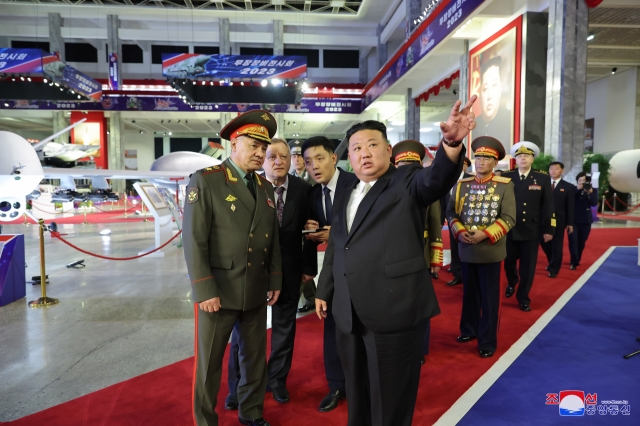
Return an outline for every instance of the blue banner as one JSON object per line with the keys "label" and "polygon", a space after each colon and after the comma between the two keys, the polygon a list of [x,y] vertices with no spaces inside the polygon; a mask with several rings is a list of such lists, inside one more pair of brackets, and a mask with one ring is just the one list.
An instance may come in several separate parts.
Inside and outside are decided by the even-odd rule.
{"label": "blue banner", "polygon": [[426,21],[430,21],[420,33],[414,33],[409,40],[409,45],[403,53],[394,60],[383,67],[383,73],[376,76],[377,80],[367,88],[365,96],[365,108],[383,93],[435,47],[463,22],[464,22],[473,11],[485,1],[483,0],[452,0],[441,9],[433,20],[431,15]]}
{"label": "blue banner", "polygon": [[190,79],[203,78],[228,79],[263,79],[267,78],[290,79],[305,78],[307,74],[307,58],[302,56],[265,56],[243,55],[215,55],[187,54],[162,54],[162,61],[163,76],[170,78]]}
{"label": "blue banner", "polygon": [[[99,100],[102,95],[102,85],[88,76],[69,65],[57,59],[53,54],[43,59],[44,64],[43,69],[45,75],[55,82],[65,86],[72,90],[95,100]],[[54,60],[48,61],[53,56]]]}
{"label": "blue banner", "polygon": [[0,73],[13,74],[34,74],[42,72],[42,55],[43,51],[39,49],[26,49],[0,48]]}
{"label": "blue banner", "polygon": [[111,53],[108,60],[109,64],[109,76],[108,81],[110,90],[119,90],[119,72],[118,59],[117,54]]}

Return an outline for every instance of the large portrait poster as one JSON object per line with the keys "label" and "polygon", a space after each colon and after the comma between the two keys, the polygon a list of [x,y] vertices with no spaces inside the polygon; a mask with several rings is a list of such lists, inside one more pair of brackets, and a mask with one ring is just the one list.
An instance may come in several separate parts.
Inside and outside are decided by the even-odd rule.
{"label": "large portrait poster", "polygon": [[470,96],[477,95],[478,99],[474,105],[473,110],[476,116],[477,127],[473,130],[470,141],[479,136],[491,136],[499,140],[504,146],[507,154],[518,137],[519,131],[520,70],[521,18],[519,18],[470,51],[469,72],[469,90]]}

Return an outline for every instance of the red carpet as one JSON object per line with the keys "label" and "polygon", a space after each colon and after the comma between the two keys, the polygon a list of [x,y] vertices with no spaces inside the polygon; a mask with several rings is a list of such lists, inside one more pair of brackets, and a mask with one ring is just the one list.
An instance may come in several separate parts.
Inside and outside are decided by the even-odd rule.
{"label": "red carpet", "polygon": [[[640,229],[593,229],[582,262],[577,271],[569,271],[567,249],[562,271],[556,279],[548,279],[545,272],[546,260],[541,250],[534,285],[531,293],[532,311],[526,314],[519,310],[515,298],[503,301],[498,353],[491,359],[479,359],[475,343],[463,345],[456,342],[461,304],[462,286],[450,288],[443,284],[450,279],[450,274],[443,272],[435,284],[442,313],[432,320],[431,352],[422,371],[421,384],[414,421],[415,425],[431,425],[537,320],[580,275],[612,245],[635,246],[640,235]],[[192,425],[190,412],[192,359],[187,359],[7,424],[14,426],[33,425],[61,426],[72,425]],[[322,358],[321,322],[312,314],[298,321],[294,361],[288,384],[292,402],[285,405],[277,405],[268,393],[265,404],[265,418],[275,426],[314,426],[324,424],[338,426],[346,424],[346,404],[342,403],[338,409],[324,414],[317,411],[317,405],[327,391]],[[225,368],[219,399],[220,425],[237,425],[237,412],[227,412],[222,407],[227,392]]]}

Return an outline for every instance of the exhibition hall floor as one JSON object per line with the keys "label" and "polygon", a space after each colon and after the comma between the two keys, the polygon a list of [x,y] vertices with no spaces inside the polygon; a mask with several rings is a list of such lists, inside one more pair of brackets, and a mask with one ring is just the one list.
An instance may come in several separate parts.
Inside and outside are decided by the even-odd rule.
{"label": "exhibition hall floor", "polygon": [[[60,304],[44,309],[29,309],[25,302],[40,297],[40,287],[27,284],[27,297],[0,309],[0,423],[18,419],[183,360],[193,356],[193,306],[190,300],[190,289],[181,248],[172,247],[164,258],[147,258],[129,261],[109,261],[83,255],[47,235],[45,240],[47,267],[50,283],[47,287],[48,295],[60,299]],[[154,222],[138,222],[95,225],[60,225],[59,230],[71,242],[87,250],[108,256],[123,257],[135,255],[153,245]],[[600,234],[609,245],[619,244],[620,236],[625,235],[626,245],[638,243],[640,222],[610,222],[594,225],[594,234]],[[25,233],[27,279],[39,274],[38,226],[11,225],[4,227],[4,233]],[[444,321],[447,314],[455,324],[457,294],[462,288],[448,289],[443,283],[451,275],[441,271],[441,278],[436,285],[441,304],[451,308],[435,320]],[[617,240],[609,240],[599,228],[621,228],[636,228],[625,234],[616,229]],[[447,329],[447,336],[432,336],[435,347],[434,360],[438,359],[437,346],[444,337],[443,343],[455,338]],[[69,269],[64,265],[80,259],[85,259],[86,269]],[[564,266],[561,274],[575,274],[576,280],[584,271],[568,271]],[[469,359],[476,360],[470,347],[463,349]],[[99,231],[111,229],[110,236],[100,236]],[[532,314],[539,316],[543,312],[537,312],[534,299]],[[455,290],[456,294],[442,295],[447,289]],[[525,315],[509,307],[517,315]],[[316,359],[321,364],[321,353]]]}

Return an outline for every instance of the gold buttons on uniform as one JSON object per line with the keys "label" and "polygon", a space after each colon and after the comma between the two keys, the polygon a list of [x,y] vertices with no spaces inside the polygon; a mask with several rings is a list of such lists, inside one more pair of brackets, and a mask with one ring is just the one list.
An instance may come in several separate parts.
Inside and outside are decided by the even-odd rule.
{"label": "gold buttons on uniform", "polygon": [[252,248],[249,248],[248,251],[249,252],[251,253],[252,252]]}
{"label": "gold buttons on uniform", "polygon": [[253,238],[253,234],[251,232],[249,235],[250,238]]}
{"label": "gold buttons on uniform", "polygon": [[523,222],[525,222],[527,220],[523,218]]}
{"label": "gold buttons on uniform", "polygon": [[523,214],[526,214],[526,211],[523,211]]}
{"label": "gold buttons on uniform", "polygon": [[525,206],[528,204],[524,203],[522,204]]}
{"label": "gold buttons on uniform", "polygon": [[263,261],[262,263],[263,267],[265,263]]}
{"label": "gold buttons on uniform", "polygon": [[266,253],[267,252],[267,248],[264,248],[264,252]]}
{"label": "gold buttons on uniform", "polygon": [[251,263],[250,262],[246,265],[249,267],[251,267]]}
{"label": "gold buttons on uniform", "polygon": [[265,237],[267,238],[270,236],[267,234],[265,234]]}

